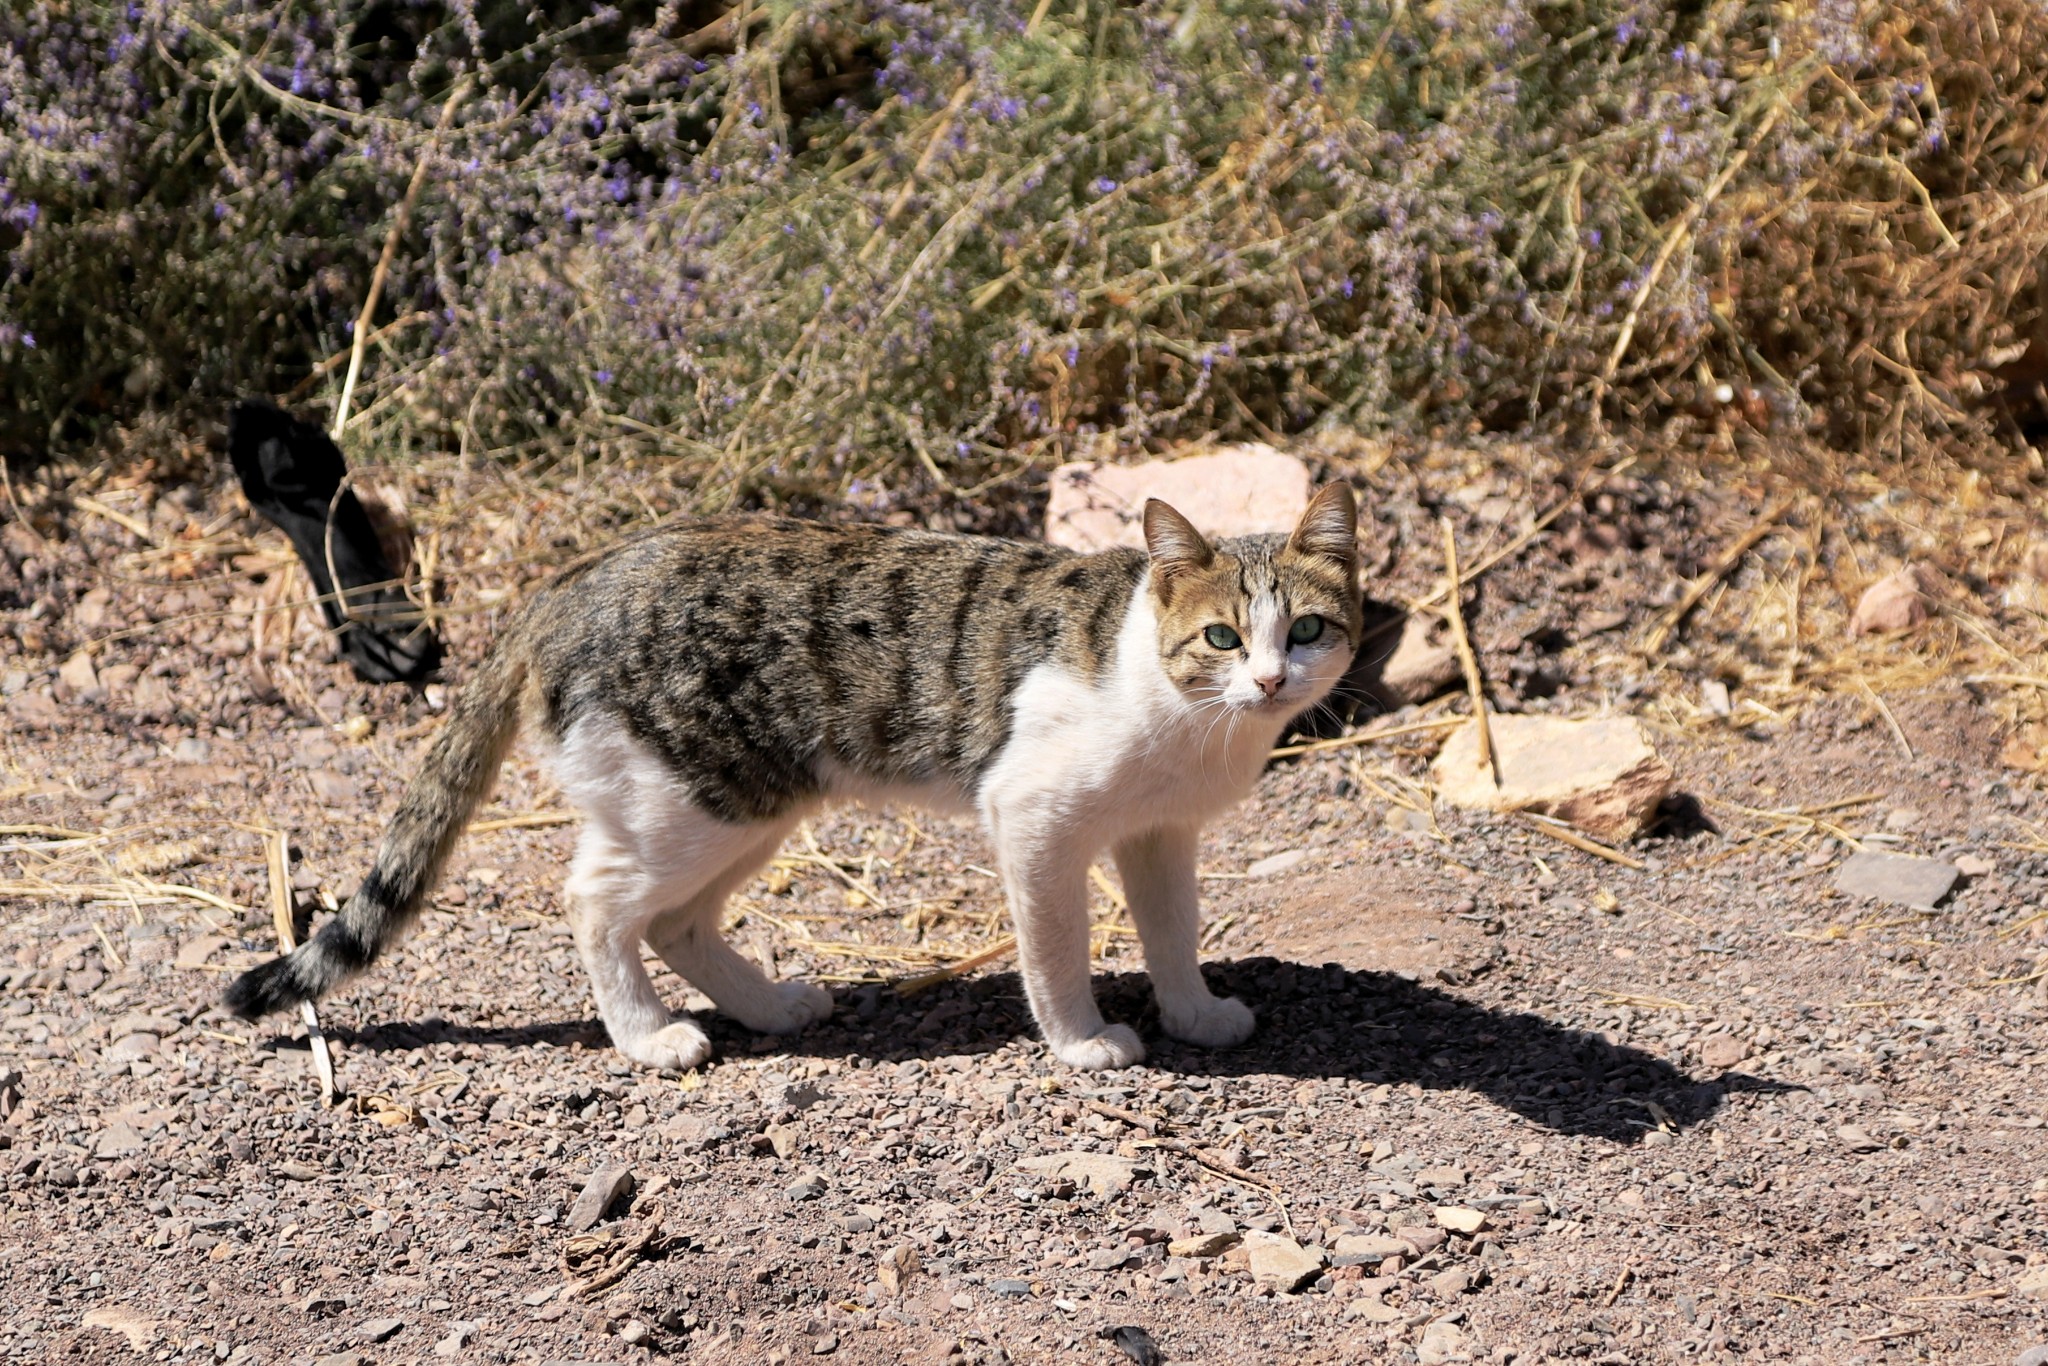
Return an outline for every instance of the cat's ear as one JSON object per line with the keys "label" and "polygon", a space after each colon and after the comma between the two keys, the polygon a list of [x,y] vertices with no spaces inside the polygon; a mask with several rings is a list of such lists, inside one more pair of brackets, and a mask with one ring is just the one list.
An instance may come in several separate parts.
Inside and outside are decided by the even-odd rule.
{"label": "cat's ear", "polygon": [[1356,561],[1357,505],[1349,484],[1337,482],[1325,486],[1311,498],[1289,540],[1289,549],[1302,554],[1327,558],[1349,565]]}
{"label": "cat's ear", "polygon": [[1213,561],[1213,550],[1194,525],[1176,510],[1155,497],[1145,504],[1142,521],[1145,540],[1156,578],[1164,580],[1178,573],[1206,568]]}

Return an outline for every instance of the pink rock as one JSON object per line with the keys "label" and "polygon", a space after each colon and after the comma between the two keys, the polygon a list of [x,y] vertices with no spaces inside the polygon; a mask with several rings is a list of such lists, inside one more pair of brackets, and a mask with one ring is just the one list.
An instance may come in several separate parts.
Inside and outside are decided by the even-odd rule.
{"label": "pink rock", "polygon": [[1925,566],[1909,564],[1866,588],[1848,625],[1851,638],[1869,634],[1909,629],[1925,622],[1929,615],[1929,602],[1939,591],[1939,579]]}
{"label": "pink rock", "polygon": [[1049,543],[1089,553],[1115,546],[1143,547],[1141,516],[1146,499],[1156,497],[1170,504],[1211,537],[1291,531],[1311,497],[1311,472],[1301,460],[1255,442],[1180,459],[1154,461],[1132,466],[1080,463],[1061,466],[1052,473],[1045,534]]}

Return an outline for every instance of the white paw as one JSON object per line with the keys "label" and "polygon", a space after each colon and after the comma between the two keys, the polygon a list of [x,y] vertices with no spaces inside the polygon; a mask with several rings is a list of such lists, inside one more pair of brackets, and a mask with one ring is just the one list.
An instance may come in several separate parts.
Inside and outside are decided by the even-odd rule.
{"label": "white paw", "polygon": [[633,1043],[620,1045],[620,1051],[634,1061],[659,1070],[679,1072],[696,1068],[708,1059],[712,1050],[711,1042],[703,1030],[692,1021],[678,1020]]}
{"label": "white paw", "polygon": [[757,1032],[772,1035],[785,1035],[797,1033],[811,1024],[829,1018],[835,1006],[830,993],[815,984],[792,980],[775,983],[757,1001],[749,1002],[745,1013],[731,1012],[747,1027]]}
{"label": "white paw", "polygon": [[1123,1024],[1106,1025],[1100,1032],[1090,1037],[1069,1043],[1052,1045],[1055,1055],[1065,1064],[1082,1070],[1110,1070],[1131,1066],[1143,1061],[1146,1050],[1134,1030]]}
{"label": "white paw", "polygon": [[1167,1034],[1179,1040],[1206,1048],[1230,1047],[1244,1042],[1255,1031],[1254,1013],[1240,1000],[1212,996],[1195,1004],[1191,1009],[1183,1006],[1170,1010],[1161,1003],[1162,1024]]}

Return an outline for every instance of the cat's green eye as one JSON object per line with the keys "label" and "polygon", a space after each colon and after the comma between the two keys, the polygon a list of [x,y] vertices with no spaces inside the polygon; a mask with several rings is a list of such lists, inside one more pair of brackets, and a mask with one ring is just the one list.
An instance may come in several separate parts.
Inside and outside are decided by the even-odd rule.
{"label": "cat's green eye", "polygon": [[1293,644],[1304,645],[1316,641],[1323,632],[1325,624],[1323,617],[1313,614],[1307,614],[1294,620],[1289,629],[1289,639]]}
{"label": "cat's green eye", "polygon": [[1237,632],[1229,626],[1221,624],[1213,624],[1205,629],[1204,638],[1210,646],[1218,650],[1234,650],[1240,648],[1241,640]]}

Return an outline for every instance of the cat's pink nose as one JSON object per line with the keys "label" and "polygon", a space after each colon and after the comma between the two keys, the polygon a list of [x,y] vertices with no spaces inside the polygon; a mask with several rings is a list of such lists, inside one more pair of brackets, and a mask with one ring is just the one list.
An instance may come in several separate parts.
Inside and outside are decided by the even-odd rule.
{"label": "cat's pink nose", "polygon": [[1268,675],[1257,675],[1254,680],[1262,690],[1266,696],[1270,698],[1276,695],[1285,680],[1284,673],[1275,673]]}

